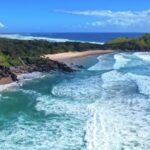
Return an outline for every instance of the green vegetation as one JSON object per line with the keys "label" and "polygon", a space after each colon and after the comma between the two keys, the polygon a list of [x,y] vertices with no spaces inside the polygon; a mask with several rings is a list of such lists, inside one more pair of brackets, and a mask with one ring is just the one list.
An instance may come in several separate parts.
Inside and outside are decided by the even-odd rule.
{"label": "green vegetation", "polygon": [[10,39],[0,38],[0,65],[5,66],[13,66],[20,65],[24,63],[24,60],[26,63],[26,59],[31,59],[31,60],[39,58],[43,55],[46,54],[63,52],[74,51],[83,51],[89,49],[97,49],[101,46],[97,44],[84,43],[74,42],[56,43],[46,41],[42,40],[20,40]]}
{"label": "green vegetation", "polygon": [[142,36],[143,37],[128,39],[130,38],[118,38],[106,43],[105,46],[107,48],[119,50],[128,51],[150,51],[150,34],[146,34]]}
{"label": "green vegetation", "polygon": [[145,34],[144,36],[137,38],[131,38],[133,39],[125,38],[118,38],[111,41],[103,45],[86,43],[74,42],[68,42],[60,43],[50,42],[42,40],[20,40],[10,39],[0,38],[0,66],[4,66],[8,67],[13,66],[18,66],[23,64],[31,60],[35,60],[40,58],[42,55],[62,52],[75,51],[82,51],[96,49],[111,49],[125,51],[150,51],[150,34]]}

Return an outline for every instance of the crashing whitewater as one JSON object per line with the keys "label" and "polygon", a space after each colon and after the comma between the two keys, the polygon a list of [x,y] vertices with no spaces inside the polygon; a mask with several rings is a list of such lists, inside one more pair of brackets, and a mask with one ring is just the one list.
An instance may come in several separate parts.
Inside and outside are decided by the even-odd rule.
{"label": "crashing whitewater", "polygon": [[[30,108],[35,114],[38,113],[39,120],[30,120],[31,114],[24,111],[14,122],[11,127],[12,131],[10,133],[8,128],[1,130],[0,141],[4,141],[0,145],[1,150],[10,149],[20,150],[27,149],[31,150],[34,149],[42,149],[47,150],[51,149],[60,150],[66,149],[67,150],[133,150],[150,150],[150,53],[146,53],[122,53],[102,55],[98,57],[98,63],[86,70],[70,75],[64,75],[59,79],[61,75],[54,77],[52,75],[46,76],[44,78],[23,83],[22,87],[18,87],[16,91],[34,100],[33,105],[30,104],[30,99],[28,99]],[[0,100],[8,100],[9,94],[4,97],[2,93]],[[39,87],[44,85],[44,89]],[[51,81],[55,81],[53,85]]]}

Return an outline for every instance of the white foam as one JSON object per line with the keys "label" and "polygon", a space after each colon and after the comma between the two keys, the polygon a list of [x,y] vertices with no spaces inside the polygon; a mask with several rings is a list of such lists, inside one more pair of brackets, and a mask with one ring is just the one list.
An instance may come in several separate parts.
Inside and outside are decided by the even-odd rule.
{"label": "white foam", "polygon": [[53,149],[51,150],[71,149],[74,147],[80,148],[82,145],[82,134],[81,126],[80,122],[76,123],[73,119],[69,118],[69,120],[65,119],[65,117],[61,120],[57,120],[57,117],[56,117],[49,119],[44,119],[46,120],[40,122],[32,120],[33,121],[26,120],[26,118],[22,116],[19,116],[17,121],[13,123],[10,127],[2,130],[0,136],[0,141],[4,141],[0,143],[0,149],[3,150],[7,150],[5,149],[12,150],[27,150],[25,149],[32,150],[48,150]]}
{"label": "white foam", "polygon": [[[72,79],[65,79],[54,86],[52,90],[52,96],[48,95],[37,94],[36,92],[28,90],[23,92],[32,95],[36,95],[36,103],[35,108],[39,114],[42,114],[40,121],[20,118],[9,127],[1,131],[0,137],[0,141],[4,141],[0,145],[0,149],[24,150],[41,149],[47,150],[52,149],[58,150],[65,149],[98,150],[150,150],[150,113],[149,109],[150,103],[150,76],[135,74],[128,72],[123,72],[114,70],[101,74],[97,75],[98,73],[92,75],[86,74],[81,77],[72,77]],[[134,62],[134,57],[130,60]],[[123,68],[127,66],[126,64]],[[46,118],[42,119],[46,116]]]}
{"label": "white foam", "polygon": [[51,42],[65,42],[70,41],[72,40],[66,39],[60,39],[54,38],[40,37],[26,35],[14,34],[0,34],[1,39],[2,38],[13,39],[28,40],[45,40]]}
{"label": "white foam", "polygon": [[16,82],[12,83],[3,85],[0,85],[0,92],[8,90],[16,89],[14,88],[18,87],[18,84]]}
{"label": "white foam", "polygon": [[98,103],[96,103],[90,106],[91,116],[87,123],[86,129],[86,136],[85,138],[87,142],[87,150],[118,150],[122,149],[131,150],[146,150],[150,148],[149,139],[150,133],[148,132],[150,129],[150,125],[149,127],[150,120],[147,115],[149,115],[147,111],[145,110],[147,109],[149,104],[150,104],[150,100],[147,102],[143,103],[144,98],[140,98],[136,97],[132,98],[122,97],[123,98],[117,97],[114,98],[114,99],[102,101]]}
{"label": "white foam", "polygon": [[[115,130],[116,130],[116,127],[113,127],[113,121],[115,120],[110,119],[110,115],[111,115],[108,108],[107,107],[101,106],[100,106],[96,103],[90,106],[89,105],[89,110],[91,113],[91,118],[88,120],[86,128],[86,134],[85,139],[87,142],[87,150],[115,150],[120,150],[120,141],[119,136]],[[108,111],[105,111],[106,108],[106,110],[108,109]],[[107,115],[107,119],[106,117]]]}
{"label": "white foam", "polygon": [[[123,74],[117,71],[110,71],[112,72],[108,72],[102,75],[102,79],[104,83],[103,86],[103,88],[107,88],[108,87],[113,86],[114,82],[115,84],[119,84],[120,81],[122,81],[121,84],[124,85],[124,83],[132,82],[133,85],[135,83],[138,87],[140,93],[143,94],[150,95],[150,76],[139,75],[131,73],[129,73]],[[131,87],[130,86],[130,85],[131,84],[127,85],[127,88]],[[123,88],[126,89],[126,87]]]}
{"label": "white foam", "polygon": [[97,57],[98,61],[98,63],[93,66],[89,68],[88,69],[88,70],[92,70],[90,71],[95,70],[109,70],[113,68],[113,55],[109,54],[104,54],[106,55],[101,55]]}
{"label": "white foam", "polygon": [[42,78],[45,77],[45,74],[40,72],[34,72],[30,73],[25,73],[17,76],[18,80],[30,80],[38,78]]}
{"label": "white foam", "polygon": [[135,81],[139,88],[140,93],[148,95],[150,95],[150,76],[137,75],[129,73],[128,72],[127,77],[128,77],[132,80]]}
{"label": "white foam", "polygon": [[91,101],[95,99],[95,97],[99,96],[100,94],[101,89],[101,85],[100,84],[101,80],[99,76],[94,76],[83,79],[79,79],[79,80],[74,79],[70,81],[65,81],[60,84],[55,85],[52,90],[53,95],[60,97],[69,97],[73,100],[77,100],[90,102]]}
{"label": "white foam", "polygon": [[118,53],[120,54],[115,54],[114,57],[115,61],[116,60],[114,65],[114,69],[119,69],[123,67],[128,64],[131,60],[131,59],[125,57],[127,56],[122,53]]}
{"label": "white foam", "polygon": [[125,78],[122,73],[119,72],[114,70],[115,71],[112,71],[102,74],[102,79],[104,83],[108,82],[112,82],[120,80],[125,80]]}
{"label": "white foam", "polygon": [[135,52],[134,55],[139,58],[143,60],[143,61],[147,61],[150,62],[150,52]]}
{"label": "white foam", "polygon": [[150,52],[145,52],[141,53],[143,52],[140,52],[136,53],[119,53],[112,55],[113,54],[108,54],[102,55],[97,58],[98,59],[98,63],[88,69],[89,70],[109,70],[113,69],[117,70],[119,69],[128,67],[129,68],[134,67],[138,66],[137,67],[148,64],[150,59]]}
{"label": "white foam", "polygon": [[[79,99],[80,96],[86,99],[86,96],[90,98],[87,91],[82,95],[79,94],[85,87],[86,91],[95,90],[95,86],[91,86],[96,83],[102,86],[103,90],[99,87],[98,89],[100,94],[101,89],[103,93],[99,95],[99,100],[97,96],[94,104],[88,104],[88,102],[84,101],[86,105],[82,105],[83,107],[78,106],[73,108],[72,106],[67,104],[71,110],[70,110],[65,106],[63,110],[69,113],[79,116],[83,117],[83,113],[80,109],[84,110],[86,115],[88,119],[85,129],[85,133],[86,149],[89,150],[118,150],[122,149],[131,150],[146,150],[150,148],[149,140],[150,132],[146,132],[150,130],[149,124],[150,122],[148,109],[150,104],[150,99],[146,99],[145,97],[139,94],[149,94],[149,88],[150,86],[146,87],[150,81],[148,76],[139,75],[131,73],[122,73],[118,71],[111,71],[103,74],[102,77],[103,84],[101,83],[100,78],[95,82],[88,82],[94,78],[94,77],[87,80],[83,80],[83,82],[80,81],[80,87],[78,84],[79,92],[76,86],[78,83],[78,81],[64,84],[60,87],[57,86],[53,94],[61,96],[68,95],[71,91],[66,90],[66,88],[76,90],[73,90],[73,96],[76,95],[74,99]],[[89,84],[88,89],[85,85],[85,81]],[[47,105],[47,104],[43,106],[44,111]],[[63,90],[60,95],[60,89],[64,89]],[[49,106],[47,110],[52,110]],[[137,88],[140,91],[137,94]],[[69,84],[73,87],[70,88]],[[83,85],[83,89],[81,88]],[[59,94],[57,93],[59,90]],[[55,109],[57,105],[56,103]],[[62,111],[62,107],[60,110]],[[74,113],[71,112],[74,111]]]}
{"label": "white foam", "polygon": [[95,44],[104,45],[105,42],[85,42],[83,43],[88,43]]}
{"label": "white foam", "polygon": [[87,114],[86,108],[86,104],[84,103],[79,103],[70,101],[72,100],[64,101],[60,99],[53,98],[49,96],[41,96],[37,98],[36,110],[45,112],[46,115],[53,114],[59,114],[57,115],[63,114],[74,115],[79,118],[86,119],[84,118]]}
{"label": "white foam", "polygon": [[31,73],[27,73],[19,75],[17,77],[19,81],[18,83],[21,87],[26,81],[30,81],[34,79],[44,78],[46,74],[39,72],[33,72]]}
{"label": "white foam", "polygon": [[17,82],[13,82],[9,84],[0,85],[0,92],[8,90],[11,91],[9,90],[14,90],[15,88],[23,85],[23,82],[24,84],[27,80],[28,81],[39,78],[44,78],[45,76],[45,74],[38,72],[32,72],[34,73],[29,73],[18,75],[17,77],[19,81]]}
{"label": "white foam", "polygon": [[[87,150],[118,150],[122,149],[131,150],[146,150],[150,148],[149,140],[150,134],[149,129],[150,131],[150,127],[149,125],[150,121],[149,116],[149,111],[150,99],[143,96],[135,90],[136,91],[129,92],[132,88],[136,88],[134,85],[134,81],[136,83],[141,92],[148,94],[148,89],[145,89],[146,83],[149,82],[146,76],[137,75],[129,73],[124,74],[117,71],[112,71],[104,74],[102,76],[103,83],[102,87],[104,88],[103,93],[101,98],[97,99],[95,103],[89,105],[88,110],[89,108],[89,117],[90,117],[88,121],[85,129],[86,133],[85,139],[87,142]],[[133,84],[133,87],[130,85],[126,86],[126,82],[132,84]],[[113,96],[111,91],[114,91]],[[126,90],[122,89],[125,88]],[[118,89],[118,94],[117,92]]]}

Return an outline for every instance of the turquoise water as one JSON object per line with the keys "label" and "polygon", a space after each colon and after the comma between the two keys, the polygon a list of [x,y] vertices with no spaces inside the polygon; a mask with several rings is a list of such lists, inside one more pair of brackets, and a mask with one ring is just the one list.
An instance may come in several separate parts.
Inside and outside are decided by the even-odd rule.
{"label": "turquoise water", "polygon": [[96,64],[79,72],[68,74],[60,73],[60,72],[48,74],[33,74],[36,78],[24,81],[20,76],[20,86],[16,86],[0,93],[0,150],[149,150],[150,148],[150,53],[119,53],[117,54],[110,54],[99,56]]}

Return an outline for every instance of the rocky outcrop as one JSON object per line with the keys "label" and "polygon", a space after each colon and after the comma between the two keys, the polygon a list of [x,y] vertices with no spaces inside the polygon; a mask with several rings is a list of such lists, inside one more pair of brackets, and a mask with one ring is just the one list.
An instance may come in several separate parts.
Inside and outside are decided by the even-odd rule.
{"label": "rocky outcrop", "polygon": [[0,79],[5,78],[11,78],[13,82],[14,81],[17,81],[17,77],[16,74],[13,73],[10,68],[5,67],[1,66],[0,67]]}
{"label": "rocky outcrop", "polygon": [[0,81],[3,78],[11,78],[13,82],[14,81],[18,81],[17,76],[19,74],[35,72],[43,72],[58,71],[69,72],[73,72],[74,70],[66,65],[62,63],[59,63],[59,62],[47,59],[39,58],[41,59],[35,60],[26,60],[26,61],[25,65],[19,66],[14,66],[9,68],[7,67],[0,66]]}
{"label": "rocky outcrop", "polygon": [[28,60],[27,63],[29,68],[28,69],[29,72],[39,71],[40,72],[48,72],[52,70],[58,70],[66,72],[71,72],[74,70],[66,65],[67,64],[59,63],[59,62],[47,59],[39,58],[41,59],[33,60]]}

